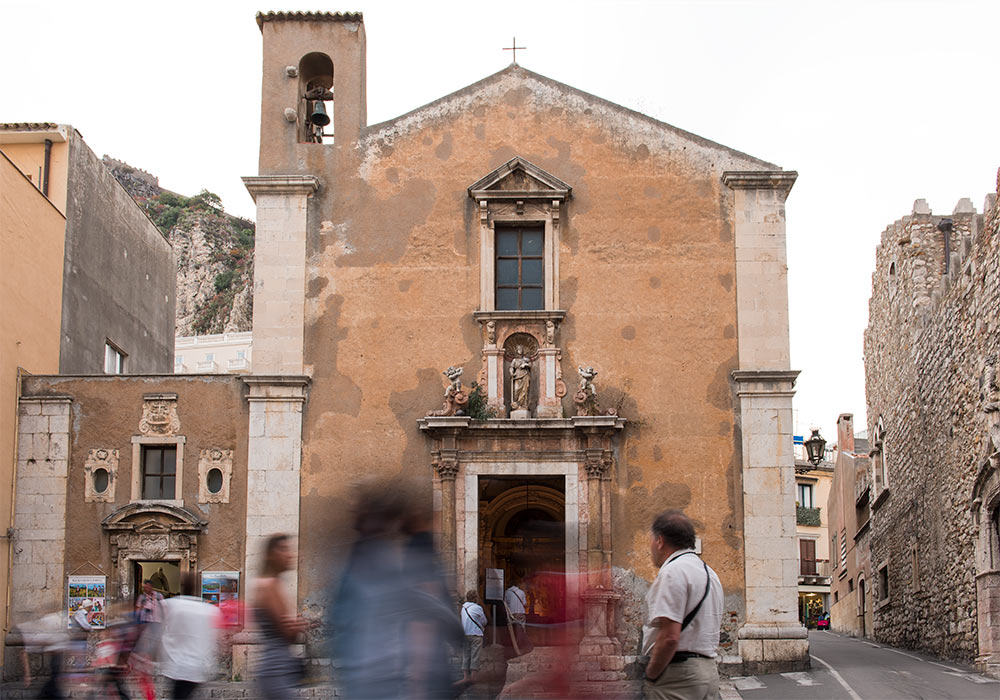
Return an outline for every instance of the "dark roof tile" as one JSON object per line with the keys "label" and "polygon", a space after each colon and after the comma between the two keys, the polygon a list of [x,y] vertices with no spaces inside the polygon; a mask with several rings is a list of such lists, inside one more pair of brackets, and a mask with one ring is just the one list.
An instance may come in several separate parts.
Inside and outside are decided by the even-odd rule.
{"label": "dark roof tile", "polygon": [[303,12],[299,11],[289,12],[275,12],[258,12],[256,16],[257,25],[262,29],[264,22],[279,21],[302,21],[325,22],[363,21],[363,14],[359,12]]}

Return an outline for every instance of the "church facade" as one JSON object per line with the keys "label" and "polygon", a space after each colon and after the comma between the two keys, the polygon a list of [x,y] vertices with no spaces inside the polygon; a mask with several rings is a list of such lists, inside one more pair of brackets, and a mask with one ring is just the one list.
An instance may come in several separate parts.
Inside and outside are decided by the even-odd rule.
{"label": "church facade", "polygon": [[[719,574],[726,594],[721,654],[750,673],[808,666],[808,641],[797,615],[797,553],[791,404],[796,373],[789,365],[784,203],[797,175],[513,65],[477,83],[383,124],[366,123],[365,32],[361,14],[271,13],[258,15],[264,51],[259,174],[244,179],[257,204],[252,375],[136,381],[129,396],[130,424],[116,444],[90,445],[71,419],[69,481],[80,478],[91,449],[116,450],[117,489],[101,511],[101,566],[113,567],[112,535],[142,553],[146,537],[167,532],[166,556],[201,572],[210,553],[248,578],[258,570],[260,544],[275,531],[297,535],[300,562],[294,584],[300,607],[318,616],[330,582],[330,541],[349,531],[352,491],[364,477],[420,481],[432,495],[441,551],[459,594],[486,586],[487,569],[528,583],[541,572],[558,571],[583,607],[581,653],[624,658],[637,653],[643,591],[655,574],[648,552],[649,523],[664,508],[681,508],[695,521],[702,555]],[[132,427],[147,405],[179,417],[162,440],[187,433],[207,467],[187,470],[172,499],[145,498],[145,433]],[[71,414],[107,395],[55,378],[40,378],[24,390],[22,413],[46,397]],[[209,496],[212,449],[224,454],[227,504],[202,501]],[[528,607],[538,621],[554,618],[553,603],[540,595]],[[196,417],[210,405],[240,426],[231,429]],[[621,675],[624,661],[605,661],[599,673]],[[85,563],[66,560],[66,572]]]}

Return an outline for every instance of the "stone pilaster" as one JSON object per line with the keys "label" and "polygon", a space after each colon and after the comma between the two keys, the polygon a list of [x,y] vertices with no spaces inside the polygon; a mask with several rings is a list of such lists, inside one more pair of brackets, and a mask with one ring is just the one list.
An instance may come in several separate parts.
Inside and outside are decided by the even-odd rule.
{"label": "stone pilaster", "polygon": [[797,372],[790,370],[787,276],[784,202],[798,174],[781,171],[726,172],[722,182],[733,189],[739,352],[739,369],[733,373],[739,404],[742,445],[746,601],[745,622],[739,631],[739,651],[746,673],[786,671],[809,667],[807,634],[797,617],[797,558],[795,511],[792,406],[793,388]]}
{"label": "stone pilaster", "polygon": [[70,418],[72,399],[66,396],[20,397],[18,404],[16,487],[13,526],[13,556],[11,578],[11,609],[20,613],[57,611],[64,608],[66,515],[70,444]]}
{"label": "stone pilaster", "polygon": [[253,362],[254,372],[264,375],[301,375],[303,371],[305,274],[307,216],[308,198],[319,189],[319,180],[313,175],[284,175],[276,176],[244,177],[243,181],[257,204],[257,220],[255,240],[254,299],[253,310],[254,355]]}
{"label": "stone pilaster", "polygon": [[[249,581],[261,570],[264,543],[269,535],[281,532],[297,537],[299,533],[300,479],[302,422],[302,410],[306,398],[307,376],[250,376],[243,379],[249,388],[249,424],[247,483],[245,574]],[[293,577],[290,582],[293,601],[298,588]]]}

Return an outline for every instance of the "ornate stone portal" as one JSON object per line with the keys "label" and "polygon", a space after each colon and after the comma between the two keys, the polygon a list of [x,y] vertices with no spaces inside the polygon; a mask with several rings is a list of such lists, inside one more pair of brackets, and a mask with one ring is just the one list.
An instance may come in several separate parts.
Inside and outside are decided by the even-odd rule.
{"label": "ornate stone portal", "polygon": [[108,593],[111,600],[130,601],[137,592],[133,589],[133,561],[172,561],[178,564],[182,573],[197,570],[198,547],[198,536],[208,523],[184,508],[162,503],[143,502],[129,504],[115,511],[101,522],[103,527],[108,533],[113,570]]}
{"label": "ornate stone portal", "polygon": [[615,637],[615,605],[618,599],[611,580],[611,480],[614,472],[615,436],[624,428],[625,420],[613,415],[551,419],[506,419],[475,421],[466,416],[426,417],[417,423],[431,442],[437,523],[445,566],[454,572],[459,591],[479,588],[484,568],[490,564],[480,560],[479,478],[562,477],[565,491],[565,569],[569,599],[581,601],[583,610],[581,652],[588,655],[591,649],[606,649],[610,643],[620,653]]}

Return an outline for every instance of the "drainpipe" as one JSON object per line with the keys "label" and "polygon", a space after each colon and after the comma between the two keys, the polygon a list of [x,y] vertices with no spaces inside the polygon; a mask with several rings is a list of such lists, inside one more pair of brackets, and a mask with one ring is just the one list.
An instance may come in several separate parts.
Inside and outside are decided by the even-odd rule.
{"label": "drainpipe", "polygon": [[42,192],[47,198],[49,193],[49,177],[50,171],[51,151],[53,143],[50,139],[45,139],[44,164],[42,183]]}

